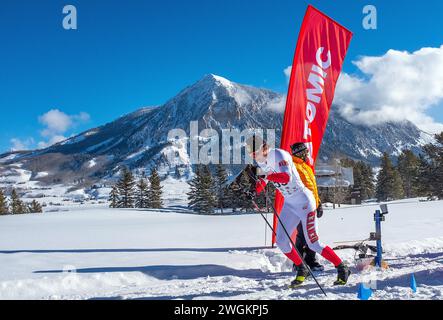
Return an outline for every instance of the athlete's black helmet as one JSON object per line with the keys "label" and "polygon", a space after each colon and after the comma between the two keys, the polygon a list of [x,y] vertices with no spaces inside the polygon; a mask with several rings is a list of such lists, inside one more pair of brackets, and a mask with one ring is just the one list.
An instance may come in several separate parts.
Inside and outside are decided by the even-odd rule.
{"label": "athlete's black helmet", "polygon": [[292,155],[294,156],[298,156],[305,152],[307,149],[307,147],[305,143],[296,143],[291,146]]}

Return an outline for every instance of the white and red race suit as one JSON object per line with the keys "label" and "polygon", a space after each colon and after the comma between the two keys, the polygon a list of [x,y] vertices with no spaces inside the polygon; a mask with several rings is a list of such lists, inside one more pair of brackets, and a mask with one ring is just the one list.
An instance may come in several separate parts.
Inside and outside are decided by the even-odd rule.
{"label": "white and red race suit", "polygon": [[289,153],[280,149],[270,149],[264,163],[257,162],[263,174],[267,177],[260,180],[257,184],[257,193],[260,194],[264,189],[268,181],[271,181],[284,197],[284,205],[280,214],[281,223],[279,223],[276,233],[276,241],[277,245],[287,257],[297,265],[301,265],[302,261],[295,249],[292,247],[291,242],[284,230],[283,224],[289,234],[292,235],[301,221],[304,233],[308,245],[310,249],[320,254],[336,266],[340,265],[341,260],[330,247],[325,246],[319,241],[316,211],[316,201],[313,194],[303,183]]}

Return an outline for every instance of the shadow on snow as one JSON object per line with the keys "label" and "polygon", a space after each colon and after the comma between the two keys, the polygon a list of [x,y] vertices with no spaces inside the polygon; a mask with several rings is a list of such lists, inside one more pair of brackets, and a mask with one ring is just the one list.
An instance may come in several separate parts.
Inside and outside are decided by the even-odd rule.
{"label": "shadow on snow", "polygon": [[[209,277],[218,277],[229,276],[253,279],[268,279],[282,276],[282,274],[273,274],[256,269],[241,270],[235,269],[220,265],[160,265],[158,266],[121,267],[101,267],[77,269],[75,272],[79,274],[98,273],[115,273],[136,272],[140,272],[148,276],[161,280],[188,280]],[[44,270],[40,271],[35,271],[34,273],[42,274],[63,273],[65,270]]]}
{"label": "shadow on snow", "polygon": [[207,297],[214,298],[226,298],[235,297],[244,294],[255,292],[256,291],[244,291],[226,290],[224,291],[216,291],[208,293],[201,293],[182,295],[175,295],[153,296],[140,297],[132,298],[127,298],[122,296],[106,297],[102,297],[92,298],[89,300],[193,300],[197,298]]}
{"label": "shadow on snow", "polygon": [[0,250],[0,254],[8,254],[31,253],[39,254],[52,253],[127,253],[160,252],[191,252],[214,253],[220,253],[234,251],[251,251],[267,249],[271,247],[266,247],[248,247],[226,248],[155,248],[143,249],[144,248],[137,249],[59,249],[37,250],[26,249],[16,250]]}

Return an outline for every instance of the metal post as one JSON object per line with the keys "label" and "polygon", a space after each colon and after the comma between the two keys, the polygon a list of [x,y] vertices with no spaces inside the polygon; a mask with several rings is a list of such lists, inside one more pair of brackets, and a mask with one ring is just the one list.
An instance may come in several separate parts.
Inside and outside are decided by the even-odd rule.
{"label": "metal post", "polygon": [[377,255],[375,259],[375,265],[380,268],[382,267],[382,249],[381,230],[381,223],[383,220],[383,216],[380,210],[376,210],[375,215],[376,238],[377,248]]}

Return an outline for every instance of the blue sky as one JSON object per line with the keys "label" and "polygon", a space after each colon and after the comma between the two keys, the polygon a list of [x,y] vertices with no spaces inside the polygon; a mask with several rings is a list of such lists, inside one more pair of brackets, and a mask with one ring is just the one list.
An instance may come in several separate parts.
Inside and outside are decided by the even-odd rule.
{"label": "blue sky", "polygon": [[[0,152],[9,150],[12,146],[11,140],[20,141],[23,145],[35,147],[40,142],[46,142],[57,134],[67,136],[103,124],[143,106],[162,104],[182,89],[209,73],[217,74],[237,82],[287,92],[287,80],[282,70],[291,64],[301,22],[308,2],[289,0],[189,0],[185,1],[99,0],[64,1],[2,0],[0,15],[0,107],[2,111],[0,119]],[[443,19],[439,16],[443,10],[443,3],[439,1],[376,1],[317,0],[309,2],[353,31],[354,36],[343,71],[352,75],[361,73],[352,62],[362,56],[382,56],[390,49],[414,51],[424,47],[440,47],[443,43]],[[367,4],[374,4],[378,11],[378,30],[370,31],[362,29],[362,7]],[[75,5],[78,11],[78,30],[67,31],[62,28],[62,8],[69,3]],[[58,110],[67,116],[65,125],[60,128],[51,127],[50,119],[57,114],[45,114],[51,110]],[[438,105],[425,111],[437,121],[443,123],[443,109]]]}

